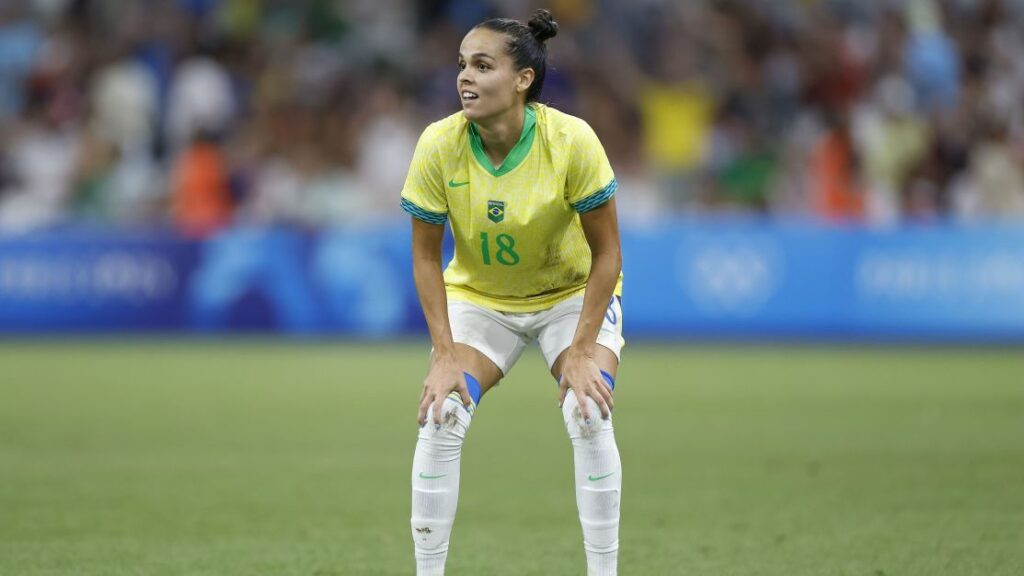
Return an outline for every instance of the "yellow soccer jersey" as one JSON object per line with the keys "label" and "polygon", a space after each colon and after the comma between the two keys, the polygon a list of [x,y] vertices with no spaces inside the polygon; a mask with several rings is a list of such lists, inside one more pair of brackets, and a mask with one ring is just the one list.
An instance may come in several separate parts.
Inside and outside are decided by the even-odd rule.
{"label": "yellow soccer jersey", "polygon": [[[535,103],[527,107],[522,135],[499,169],[495,169],[486,155],[476,128],[459,112],[427,127],[419,140],[402,194],[401,207],[412,216],[429,223],[443,224],[449,219],[455,242],[454,258],[443,273],[448,297],[507,312],[531,312],[545,309],[571,296],[583,293],[590,270],[591,254],[578,215],[607,203],[618,187],[605,153],[594,131],[583,120]],[[621,294],[621,274],[614,293]]]}

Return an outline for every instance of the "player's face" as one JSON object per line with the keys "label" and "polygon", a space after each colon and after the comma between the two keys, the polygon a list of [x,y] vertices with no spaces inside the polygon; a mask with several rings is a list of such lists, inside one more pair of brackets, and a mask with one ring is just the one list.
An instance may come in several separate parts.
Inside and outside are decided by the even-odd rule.
{"label": "player's face", "polygon": [[466,118],[477,122],[494,117],[524,104],[526,90],[533,78],[532,70],[516,70],[514,60],[505,52],[508,38],[505,34],[482,28],[478,28],[469,32],[463,40],[458,57],[459,73],[456,85]]}

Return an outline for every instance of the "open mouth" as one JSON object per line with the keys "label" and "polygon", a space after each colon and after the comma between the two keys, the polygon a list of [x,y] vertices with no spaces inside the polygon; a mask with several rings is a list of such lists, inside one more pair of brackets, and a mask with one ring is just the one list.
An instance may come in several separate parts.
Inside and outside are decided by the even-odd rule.
{"label": "open mouth", "polygon": [[475,100],[479,98],[478,94],[468,90],[463,90],[461,93],[461,97],[463,101],[470,101]]}

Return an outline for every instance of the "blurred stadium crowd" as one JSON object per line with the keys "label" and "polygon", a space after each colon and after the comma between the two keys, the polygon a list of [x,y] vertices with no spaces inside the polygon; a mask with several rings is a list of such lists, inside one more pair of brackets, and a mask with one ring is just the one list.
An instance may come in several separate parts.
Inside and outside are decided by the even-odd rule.
{"label": "blurred stadium crowd", "polygon": [[562,27],[550,44],[551,67],[542,100],[589,121],[602,139],[620,180],[621,218],[640,222],[667,214],[750,213],[872,225],[1024,218],[1024,0],[742,0],[728,1],[620,0],[4,0],[0,3],[0,232],[21,232],[70,221],[122,227],[173,226],[189,235],[204,236],[232,223],[343,226],[398,216],[397,200],[418,135],[425,125],[457,110],[456,56],[461,37],[473,25],[492,14],[525,19],[535,7],[549,7]]}

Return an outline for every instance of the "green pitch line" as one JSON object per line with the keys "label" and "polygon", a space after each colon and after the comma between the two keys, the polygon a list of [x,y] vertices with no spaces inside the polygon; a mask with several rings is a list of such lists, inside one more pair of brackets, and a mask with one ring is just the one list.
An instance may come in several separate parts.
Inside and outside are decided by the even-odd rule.
{"label": "green pitch line", "polygon": [[[234,343],[139,343],[113,341],[96,344],[0,344],[0,575],[200,575],[290,576],[411,575],[413,570],[408,508],[417,401],[427,362],[428,344],[393,345]],[[622,575],[833,576],[1014,576],[1024,573],[1024,357],[1018,350],[963,350],[629,346],[617,381],[615,422],[623,463]],[[557,391],[535,350],[481,403],[468,436],[463,457],[462,494],[449,557],[449,574],[584,574],[583,557],[573,491],[572,453],[556,403]]]}

